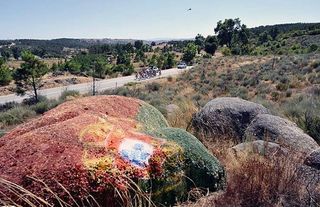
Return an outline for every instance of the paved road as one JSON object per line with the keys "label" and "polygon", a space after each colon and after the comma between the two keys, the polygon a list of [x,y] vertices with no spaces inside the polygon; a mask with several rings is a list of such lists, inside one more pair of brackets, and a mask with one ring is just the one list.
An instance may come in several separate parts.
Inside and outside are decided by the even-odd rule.
{"label": "paved road", "polygon": [[[39,91],[39,94],[45,96],[50,99],[55,99],[59,97],[63,91],[70,90],[74,90],[78,91],[82,94],[88,93],[92,91],[92,84],[90,81],[89,83],[85,83],[73,85],[59,87],[55,88],[45,89]],[[135,80],[135,76],[134,75],[132,76],[122,77],[97,81],[96,84],[96,92],[100,92],[107,89],[111,89],[122,86],[130,82],[139,82]],[[4,96],[0,96],[0,104],[5,104],[3,103],[14,101],[19,103],[23,101],[26,97],[27,99],[28,95],[22,96],[18,96],[14,94]],[[173,76],[177,75],[191,68],[192,67],[188,67],[188,68],[183,70],[175,68],[166,70],[162,70],[162,75],[151,79],[145,80],[143,81],[148,81],[156,79],[160,77],[164,77]]]}

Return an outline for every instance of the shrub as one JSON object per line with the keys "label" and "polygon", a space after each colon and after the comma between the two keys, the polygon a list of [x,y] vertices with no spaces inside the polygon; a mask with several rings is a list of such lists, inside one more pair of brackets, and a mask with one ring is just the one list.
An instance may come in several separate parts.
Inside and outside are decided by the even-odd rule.
{"label": "shrub", "polygon": [[66,90],[64,91],[63,91],[59,98],[59,100],[63,102],[64,101],[66,101],[67,97],[76,97],[80,96],[80,95],[79,91],[73,90]]}
{"label": "shrub", "polygon": [[150,83],[145,86],[145,87],[149,92],[154,91],[159,91],[161,87],[161,85],[159,83],[155,82],[151,83]]}
{"label": "shrub", "polygon": [[221,49],[221,53],[225,56],[230,56],[231,55],[231,51],[228,47],[224,47]]}
{"label": "shrub", "polygon": [[47,101],[47,98],[45,97],[46,96],[38,95],[38,101],[36,100],[34,96],[27,98],[23,100],[22,104],[25,105],[29,106],[37,104],[39,102]]}
{"label": "shrub", "polygon": [[282,206],[284,202],[291,206],[295,206],[301,203],[301,197],[303,197],[301,190],[302,186],[299,181],[296,164],[299,160],[299,156],[291,156],[288,158],[284,156],[276,157],[276,156],[269,158],[255,154],[246,153],[242,153],[240,158],[229,155],[226,161],[226,168],[228,169],[229,179],[228,185],[225,192],[216,197],[209,206],[265,206],[263,207],[272,206]]}
{"label": "shrub", "polygon": [[289,85],[288,84],[280,83],[278,85],[277,83],[276,89],[280,91],[286,91],[289,87]]}
{"label": "shrub", "polygon": [[207,53],[203,55],[203,58],[207,59],[211,59],[212,57],[212,55]]}
{"label": "shrub", "polygon": [[22,123],[29,118],[35,116],[35,112],[28,107],[18,106],[1,113],[0,114],[0,123],[5,126],[8,126]]}
{"label": "shrub", "polygon": [[290,89],[286,91],[286,96],[287,98],[292,96],[292,89],[291,91]]}
{"label": "shrub", "polygon": [[241,86],[236,88],[235,87],[232,91],[231,89],[230,95],[232,96],[241,98],[247,100],[248,98],[248,89],[245,87]]}
{"label": "shrub", "polygon": [[319,143],[320,143],[320,100],[319,96],[314,96],[312,95],[308,96],[305,95],[297,97],[290,99],[289,99],[281,106],[282,112],[284,115],[294,122],[302,129]]}
{"label": "shrub", "polygon": [[12,80],[13,79],[11,69],[10,71],[9,67],[1,63],[1,59],[0,61],[0,86],[4,86],[10,84],[10,83]]}
{"label": "shrub", "polygon": [[318,50],[318,45],[314,44],[313,44],[309,46],[308,51],[309,52],[314,52]]}
{"label": "shrub", "polygon": [[0,112],[2,112],[10,109],[13,108],[19,104],[15,102],[7,102],[1,105],[0,106]]}
{"label": "shrub", "polygon": [[308,134],[315,139],[315,140],[319,145],[320,143],[320,116],[318,113],[314,113],[314,111],[308,110],[305,113],[305,129]]}
{"label": "shrub", "polygon": [[316,67],[317,69],[320,65],[320,61],[316,61],[312,62],[310,66],[315,69]]}
{"label": "shrub", "polygon": [[0,138],[6,134],[7,133],[3,130],[0,130]]}
{"label": "shrub", "polygon": [[38,114],[42,114],[49,110],[49,106],[47,102],[48,101],[43,101],[41,102],[40,102],[30,107],[30,108],[36,112]]}
{"label": "shrub", "polygon": [[172,76],[168,76],[167,79],[168,82],[172,82],[173,81],[173,77]]}
{"label": "shrub", "polygon": [[275,91],[271,93],[272,100],[276,102],[280,100],[280,93]]}
{"label": "shrub", "polygon": [[57,106],[60,102],[56,100],[49,100],[45,101],[42,101],[34,105],[30,106],[30,108],[36,112],[38,114],[42,114],[51,109]]}

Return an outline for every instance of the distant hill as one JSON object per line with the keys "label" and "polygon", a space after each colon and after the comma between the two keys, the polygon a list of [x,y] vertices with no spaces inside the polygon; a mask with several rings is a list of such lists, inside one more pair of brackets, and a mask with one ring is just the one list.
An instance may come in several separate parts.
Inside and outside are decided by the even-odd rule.
{"label": "distant hill", "polygon": [[269,25],[250,28],[250,31],[257,35],[258,35],[266,31],[267,32],[268,32],[273,29],[279,29],[277,30],[281,33],[285,33],[297,30],[313,30],[320,29],[320,23],[289,23],[287,24],[283,24]]}

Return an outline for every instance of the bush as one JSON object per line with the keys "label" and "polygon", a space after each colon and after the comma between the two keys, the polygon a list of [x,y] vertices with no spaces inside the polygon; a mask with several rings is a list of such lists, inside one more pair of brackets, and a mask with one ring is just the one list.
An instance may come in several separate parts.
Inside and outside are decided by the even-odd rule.
{"label": "bush", "polygon": [[13,79],[11,69],[10,71],[9,67],[3,64],[1,64],[1,59],[0,62],[0,86],[4,86],[10,84],[10,83],[12,80]]}
{"label": "bush", "polygon": [[224,47],[221,49],[221,53],[225,56],[230,56],[231,55],[231,51],[228,47]]}
{"label": "bush", "polygon": [[151,83],[150,83],[145,86],[145,87],[149,92],[154,91],[159,91],[161,87],[162,86],[158,83],[155,82]]}
{"label": "bush", "polygon": [[42,114],[49,110],[49,106],[47,101],[43,101],[41,102],[40,102],[30,107],[30,108],[38,114]]}
{"label": "bush", "polygon": [[203,55],[203,58],[207,59],[211,59],[212,57],[212,55],[207,53]]}
{"label": "bush", "polygon": [[45,113],[45,112],[50,110],[60,104],[62,102],[55,100],[49,100],[45,101],[42,101],[32,106],[29,107],[37,113],[37,114],[41,114]]}
{"label": "bush", "polygon": [[79,91],[73,90],[66,90],[64,91],[63,91],[59,98],[59,100],[63,102],[64,101],[66,101],[67,97],[76,97],[80,96],[80,95]]}
{"label": "bush", "polygon": [[312,95],[308,96],[304,95],[305,96],[301,96],[290,99],[287,100],[281,107],[284,115],[294,122],[302,129],[319,143],[320,143],[320,100],[319,96],[316,96]]}
{"label": "bush", "polygon": [[206,206],[261,206],[265,207],[270,206],[281,206],[285,203],[289,206],[300,206],[301,201],[300,199],[303,195],[301,188],[305,187],[300,184],[296,167],[299,157],[293,153],[293,156],[289,156],[290,158],[283,156],[278,157],[274,156],[270,158],[253,154],[248,152],[248,153],[242,153],[240,158],[231,155],[227,156],[226,167],[228,170],[229,180],[228,185],[224,193],[221,194],[216,197],[214,203],[208,204]]}
{"label": "bush", "polygon": [[6,134],[7,133],[3,130],[0,130],[0,138]]}
{"label": "bush", "polygon": [[308,134],[315,139],[315,140],[319,145],[320,143],[320,115],[316,113],[315,115],[314,111],[308,110],[305,113],[305,129]]}
{"label": "bush", "polygon": [[0,114],[0,123],[5,126],[8,126],[22,123],[29,118],[35,116],[35,112],[28,107],[18,106],[1,113]]}
{"label": "bush", "polygon": [[310,66],[315,69],[316,67],[317,69],[320,65],[320,61],[316,61],[312,62]]}
{"label": "bush", "polygon": [[318,45],[314,44],[313,44],[309,46],[308,51],[309,52],[314,52],[318,50]]}
{"label": "bush", "polygon": [[280,91],[286,91],[289,87],[289,85],[288,84],[280,83],[278,85],[277,83],[276,89]]}
{"label": "bush", "polygon": [[7,102],[4,104],[0,105],[0,112],[2,112],[10,109],[13,108],[19,104],[16,102]]}
{"label": "bush", "polygon": [[34,96],[27,98],[23,100],[22,104],[29,106],[37,104],[39,102],[43,102],[49,100],[44,96],[38,95],[38,101],[36,100]]}

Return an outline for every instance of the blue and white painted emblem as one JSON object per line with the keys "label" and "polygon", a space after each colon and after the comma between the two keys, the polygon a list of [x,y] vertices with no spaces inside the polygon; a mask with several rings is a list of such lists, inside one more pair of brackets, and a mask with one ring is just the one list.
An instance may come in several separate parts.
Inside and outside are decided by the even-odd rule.
{"label": "blue and white painted emblem", "polygon": [[141,168],[145,167],[149,164],[148,161],[149,159],[153,153],[153,146],[145,142],[139,140],[133,139],[125,138],[122,142],[119,147],[119,152],[122,158],[128,161],[133,165]]}

